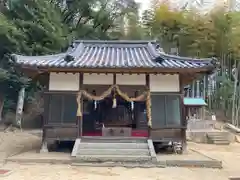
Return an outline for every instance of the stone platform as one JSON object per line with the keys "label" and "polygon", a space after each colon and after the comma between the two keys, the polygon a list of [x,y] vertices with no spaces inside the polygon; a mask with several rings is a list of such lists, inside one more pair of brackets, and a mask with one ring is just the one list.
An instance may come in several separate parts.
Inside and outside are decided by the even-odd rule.
{"label": "stone platform", "polygon": [[21,154],[10,157],[6,159],[6,163],[11,162],[23,163],[30,164],[42,163],[47,164],[67,164],[76,166],[80,166],[103,167],[117,167],[136,168],[134,167],[143,168],[150,168],[154,167],[156,168],[171,167],[175,166],[180,167],[193,167],[216,168],[222,168],[222,162],[211,158],[204,155],[194,151],[190,150],[186,153],[181,155],[169,154],[157,154],[157,163],[120,163],[116,162],[98,163],[74,163],[73,159],[69,153],[58,153],[54,152],[44,153],[38,153],[35,151],[26,152]]}

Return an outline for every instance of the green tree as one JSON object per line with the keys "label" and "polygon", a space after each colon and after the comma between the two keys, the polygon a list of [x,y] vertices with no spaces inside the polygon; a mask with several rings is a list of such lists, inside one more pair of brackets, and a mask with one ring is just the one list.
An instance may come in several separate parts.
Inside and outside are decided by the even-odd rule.
{"label": "green tree", "polygon": [[[40,55],[58,53],[65,50],[74,39],[108,39],[112,38],[111,32],[113,31],[117,24],[117,19],[124,16],[135,8],[135,4],[134,0],[97,0],[99,1],[91,0],[68,0],[64,1],[60,0],[6,0],[1,1],[0,8],[1,13],[0,18],[0,101],[0,116],[2,115],[2,111],[5,101],[5,108],[8,105],[15,105],[17,98],[17,91],[23,86],[28,86],[28,91],[32,92],[36,91],[36,81],[31,81],[23,76],[13,65],[14,60],[10,58],[10,54],[15,53],[29,55]],[[120,38],[118,36],[114,38]]]}
{"label": "green tree", "polygon": [[20,88],[36,82],[31,82],[28,78],[24,77],[18,69],[14,65],[14,59],[11,58],[10,54],[15,53],[30,55],[39,55],[52,53],[62,51],[60,50],[68,45],[68,26],[62,23],[61,9],[45,0],[17,0],[13,1],[10,0],[5,2],[6,4],[1,8],[0,25],[0,71],[0,115],[1,117],[5,101],[5,107],[8,108],[7,105],[14,105],[16,102]]}

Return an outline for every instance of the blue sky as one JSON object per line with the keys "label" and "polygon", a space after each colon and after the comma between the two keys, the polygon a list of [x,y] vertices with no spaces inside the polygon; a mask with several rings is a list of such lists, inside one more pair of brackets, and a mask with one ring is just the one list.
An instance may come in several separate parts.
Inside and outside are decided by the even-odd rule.
{"label": "blue sky", "polygon": [[148,8],[150,4],[150,0],[134,0],[137,2],[141,4],[141,11],[147,9]]}
{"label": "blue sky", "polygon": [[[188,2],[190,3],[190,2],[194,3],[192,5],[197,7],[201,9],[199,10],[205,11],[211,9],[214,5],[215,4],[221,4],[221,2],[224,2],[228,0],[191,0],[193,1],[189,0],[170,0],[170,1],[175,4],[174,5],[182,7],[183,6]],[[134,0],[137,2],[141,4],[140,13],[144,10],[148,8],[150,5],[151,0]],[[202,6],[201,7],[195,2],[202,2],[200,1],[204,2]],[[240,2],[240,0],[235,0],[238,2]]]}

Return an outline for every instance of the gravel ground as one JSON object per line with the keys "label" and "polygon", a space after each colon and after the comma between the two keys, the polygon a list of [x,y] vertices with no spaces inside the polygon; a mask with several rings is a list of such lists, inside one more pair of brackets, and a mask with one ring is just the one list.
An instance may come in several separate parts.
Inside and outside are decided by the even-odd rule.
{"label": "gravel ground", "polygon": [[[146,169],[136,168],[132,169],[122,168],[116,168],[74,167],[67,165],[34,164],[22,164],[10,163],[6,164],[1,168],[10,169],[14,171],[8,176],[0,178],[0,179],[9,180],[17,179],[20,180],[69,180],[82,179],[86,180],[90,179],[107,180],[111,179],[120,180],[124,179],[143,180],[206,180],[210,180],[214,179],[219,180],[227,180],[231,176],[240,176],[239,170],[240,164],[240,151],[239,153],[240,146],[239,144],[235,144],[228,146],[220,146],[189,143],[189,148],[192,149],[197,150],[202,153],[216,159],[223,161],[224,169],[220,170],[219,169],[189,168],[154,168]],[[34,149],[38,149],[40,145],[41,139],[38,137],[25,132],[15,131],[17,132],[8,132],[6,133],[0,132],[0,161],[7,157]]]}
{"label": "gravel ground", "polygon": [[223,165],[223,171],[227,171],[226,172],[229,176],[233,176],[240,177],[240,170],[239,172],[240,166],[240,144],[238,143],[234,143],[228,146],[220,145],[199,144],[192,143],[190,144],[190,148],[194,149],[203,154],[208,156],[209,157],[222,161]]}
{"label": "gravel ground", "polygon": [[41,141],[42,140],[38,137],[33,135],[28,134],[28,133],[17,130],[18,131],[12,132],[0,132],[0,162],[4,161],[7,157],[24,152],[28,151],[32,149],[39,149]]}
{"label": "gravel ground", "polygon": [[22,180],[73,180],[77,179],[92,180],[108,180],[112,179],[117,180],[129,179],[136,180],[194,180],[214,180],[212,179],[221,180],[228,180],[228,175],[223,171],[215,169],[200,169],[178,168],[156,168],[144,169],[136,168],[132,169],[122,168],[106,168],[82,167],[73,167],[66,165],[27,165],[7,164],[5,168],[9,168],[13,169],[13,173],[9,176],[4,178],[4,180],[11,180],[15,179]]}

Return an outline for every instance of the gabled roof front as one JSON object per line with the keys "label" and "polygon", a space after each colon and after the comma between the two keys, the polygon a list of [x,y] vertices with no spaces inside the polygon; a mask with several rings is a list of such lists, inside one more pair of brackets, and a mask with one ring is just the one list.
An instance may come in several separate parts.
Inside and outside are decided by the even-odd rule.
{"label": "gabled roof front", "polygon": [[187,68],[199,68],[211,70],[214,69],[215,65],[213,59],[196,59],[176,56],[170,55],[164,53],[156,42],[157,41],[118,41],[86,40],[78,40],[73,43],[69,48],[67,52],[53,55],[35,56],[28,56],[18,55],[14,54],[13,56],[16,60],[16,64],[20,65],[24,67],[47,68],[59,68],[63,69],[68,68],[68,69],[73,68],[131,68],[168,68],[172,69]]}

